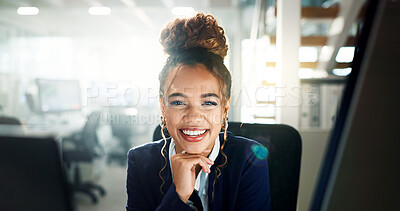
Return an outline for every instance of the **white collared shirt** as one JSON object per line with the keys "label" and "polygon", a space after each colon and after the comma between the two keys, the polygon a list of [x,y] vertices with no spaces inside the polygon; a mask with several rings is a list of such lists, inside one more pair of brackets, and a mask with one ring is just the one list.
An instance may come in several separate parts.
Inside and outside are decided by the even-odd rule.
{"label": "white collared shirt", "polygon": [[[209,210],[208,201],[208,186],[209,174],[201,170],[197,176],[195,183],[195,190],[198,191],[199,196],[202,202],[203,208],[204,211],[208,211]],[[208,158],[213,161],[216,159],[219,153],[220,149],[220,145],[219,136],[217,136],[212,150]],[[171,156],[175,154],[176,154],[175,145],[173,138],[171,136],[171,142],[169,148],[169,159],[171,170],[172,175],[173,175],[171,161]],[[208,166],[211,168],[211,165]]]}

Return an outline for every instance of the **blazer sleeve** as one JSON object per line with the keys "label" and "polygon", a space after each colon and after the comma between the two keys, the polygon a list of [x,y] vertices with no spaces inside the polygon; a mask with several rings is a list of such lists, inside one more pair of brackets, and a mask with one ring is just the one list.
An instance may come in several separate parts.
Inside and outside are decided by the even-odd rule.
{"label": "blazer sleeve", "polygon": [[[155,201],[146,197],[153,195],[147,192],[151,191],[150,188],[145,188],[146,186],[149,187],[153,185],[148,179],[145,175],[141,178],[139,170],[141,167],[137,165],[135,155],[135,150],[131,150],[128,154],[127,186],[126,184],[128,199],[127,198],[126,211],[144,211],[151,210],[164,211],[174,210],[183,211],[194,211],[191,207],[182,201],[177,193],[173,184],[170,187],[159,205],[155,204],[151,204]],[[202,210],[201,200],[194,191],[190,199],[195,202],[195,206],[201,209],[197,210]]]}
{"label": "blazer sleeve", "polygon": [[[240,182],[238,196],[236,205],[234,210],[265,210],[269,211],[270,209],[271,198],[270,193],[269,177],[268,164],[266,156],[264,157],[255,155],[256,153],[251,150],[250,154],[245,164],[242,176]],[[263,150],[268,150],[263,147]]]}

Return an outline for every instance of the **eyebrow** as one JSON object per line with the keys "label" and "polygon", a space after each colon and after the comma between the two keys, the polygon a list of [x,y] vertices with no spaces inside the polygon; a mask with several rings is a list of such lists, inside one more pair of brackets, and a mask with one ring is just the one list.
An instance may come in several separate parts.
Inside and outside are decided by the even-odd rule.
{"label": "eyebrow", "polygon": [[185,97],[185,98],[188,96],[182,93],[173,93],[169,95],[168,98],[169,99],[173,97]]}
{"label": "eyebrow", "polygon": [[206,93],[201,95],[202,98],[213,97],[219,98],[219,96],[217,94],[213,93]]}
{"label": "eyebrow", "polygon": [[[187,98],[188,96],[182,93],[173,93],[169,95],[168,98],[169,99],[173,97],[182,97]],[[219,96],[217,94],[213,93],[205,93],[201,95],[201,98],[214,97],[219,98]]]}

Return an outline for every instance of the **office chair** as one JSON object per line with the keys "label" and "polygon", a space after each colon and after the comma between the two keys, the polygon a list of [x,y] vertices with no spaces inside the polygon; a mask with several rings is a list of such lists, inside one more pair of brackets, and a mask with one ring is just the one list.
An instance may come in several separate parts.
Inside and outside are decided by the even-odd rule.
{"label": "office chair", "polygon": [[24,134],[24,130],[23,125],[21,121],[14,117],[6,116],[0,116],[0,134],[7,135],[22,135]]}
{"label": "office chair", "polygon": [[0,116],[0,124],[3,125],[22,125],[21,120],[20,122],[17,118],[13,117],[5,116]]}
{"label": "office chair", "polygon": [[[98,140],[97,136],[96,131],[99,126],[99,119],[100,121],[101,112],[93,112],[88,116],[86,124],[80,132],[71,135],[62,139],[63,160],[65,164],[68,168],[72,168],[72,164],[76,164],[73,170],[74,174],[72,180],[71,188],[73,192],[80,192],[85,194],[89,196],[94,204],[98,202],[98,197],[95,195],[94,190],[99,191],[100,195],[104,196],[106,193],[105,189],[101,186],[94,183],[90,181],[86,182],[82,182],[82,177],[79,165],[79,163],[93,163],[96,159],[100,159],[105,156],[104,150]],[[74,147],[66,147],[68,144]]]}
{"label": "office chair", "polygon": [[70,194],[62,167],[61,159],[58,142],[54,137],[40,136],[16,136],[0,135],[0,164],[1,168],[0,175],[0,210],[4,211],[8,210],[19,211],[23,210],[38,211],[50,210],[65,211],[71,211],[75,210],[71,202]]}
{"label": "office chair", "polygon": [[[302,147],[301,138],[297,130],[287,125],[277,124],[254,124],[235,122],[228,122],[228,130],[237,136],[241,136],[255,140],[264,146],[268,149],[269,178],[271,195],[271,211],[278,211],[283,210],[288,211],[295,211],[297,207],[301,155]],[[155,130],[153,136],[153,142],[162,138],[160,130],[160,125]],[[167,137],[169,136],[166,132]]]}
{"label": "office chair", "polygon": [[122,113],[121,111],[115,111],[110,114],[115,116],[116,121],[110,121],[109,123],[111,127],[113,137],[114,137],[118,140],[118,144],[114,147],[109,150],[107,160],[108,163],[112,163],[114,160],[122,166],[126,166],[126,155],[130,148],[132,148],[132,145],[130,141],[135,129],[129,122],[129,120],[130,116]]}

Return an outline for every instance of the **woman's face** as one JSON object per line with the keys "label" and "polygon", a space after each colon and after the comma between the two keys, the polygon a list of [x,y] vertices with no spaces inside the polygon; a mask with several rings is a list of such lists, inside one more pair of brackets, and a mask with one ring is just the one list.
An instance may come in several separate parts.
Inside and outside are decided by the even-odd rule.
{"label": "woman's face", "polygon": [[164,101],[160,100],[162,112],[166,120],[168,131],[175,141],[177,154],[183,150],[189,153],[208,155],[211,151],[215,141],[221,129],[222,123],[229,110],[229,102],[224,102],[225,98],[221,92],[221,84],[207,69],[204,65],[198,64],[193,66],[186,65],[180,66],[178,70],[172,71],[167,79],[164,87],[166,91]]}

